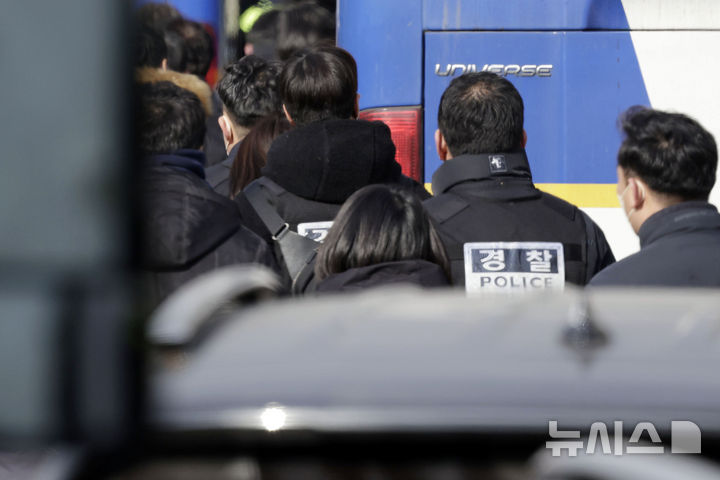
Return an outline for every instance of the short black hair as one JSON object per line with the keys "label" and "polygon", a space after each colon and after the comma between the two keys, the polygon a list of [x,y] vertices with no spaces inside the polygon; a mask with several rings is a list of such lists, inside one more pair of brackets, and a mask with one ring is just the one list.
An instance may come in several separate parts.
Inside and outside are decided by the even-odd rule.
{"label": "short black hair", "polygon": [[235,124],[245,127],[251,127],[261,118],[269,114],[281,111],[281,103],[277,86],[280,65],[274,62],[269,62],[251,54],[227,66],[224,74],[218,83],[216,89],[224,107]]}
{"label": "short black hair", "polygon": [[176,31],[166,29],[163,33],[163,37],[167,48],[167,65],[168,69],[182,73],[187,71],[187,54],[185,44],[185,39]]}
{"label": "short black hair", "polygon": [[303,2],[283,9],[280,13],[277,34],[277,53],[280,60],[287,60],[294,52],[322,44],[335,45],[335,20],[331,13],[323,7],[311,2]]}
{"label": "short black hair", "polygon": [[276,51],[279,19],[280,13],[276,7],[262,14],[254,23],[247,35],[246,42],[253,45],[253,54],[261,57],[267,60],[278,60],[277,49]]}
{"label": "short black hair", "polygon": [[137,86],[139,103],[137,127],[138,147],[141,152],[146,155],[170,153],[182,149],[198,149],[202,147],[206,128],[206,118],[201,101],[194,93],[181,88],[170,82],[162,81],[161,82],[141,84]]}
{"label": "short black hair", "polygon": [[315,2],[306,0],[301,2],[288,4],[268,11],[259,17],[248,34],[248,42],[253,44],[255,54],[268,59],[286,60],[294,53],[300,50],[320,45],[335,45],[335,18],[329,10]]}
{"label": "short black hair", "polygon": [[186,63],[186,72],[196,75],[202,78],[206,76],[214,57],[214,49],[212,37],[201,23],[184,19],[178,19],[170,23],[167,28],[171,31],[178,33],[184,40]]}
{"label": "short black hair", "polygon": [[159,32],[163,31],[168,24],[173,21],[182,18],[181,13],[174,7],[166,3],[157,3],[151,2],[140,6],[135,12],[135,18],[139,24],[153,29]]}
{"label": "short black hair", "polygon": [[715,183],[718,158],[716,143],[712,135],[693,119],[680,113],[670,113],[638,106],[634,106],[620,116],[620,124],[625,137],[618,153],[618,165],[626,171],[628,175],[640,177],[653,191],[665,194],[677,195],[686,200],[707,200]]}
{"label": "short black hair", "polygon": [[315,266],[315,273],[318,280],[351,269],[385,262],[417,259],[439,264],[450,280],[450,267],[445,249],[421,202],[414,194],[399,186],[377,184],[363,187],[348,198],[339,211],[328,234],[319,250]]}
{"label": "short black hair", "polygon": [[297,52],[288,59],[283,68],[279,80],[279,90],[282,101],[294,122],[300,126],[314,121],[330,119],[346,119],[355,117],[355,106],[357,90],[357,65],[351,54],[342,48],[331,46],[321,46],[316,48]]}
{"label": "short black hair", "polygon": [[466,73],[454,79],[442,95],[438,111],[438,127],[444,137],[452,156],[487,153],[508,152],[522,148],[523,136],[524,108],[522,97],[510,81],[493,73],[487,72]]}
{"label": "short black hair", "polygon": [[136,30],[134,38],[135,55],[134,62],[135,67],[150,67],[157,68],[161,67],[163,59],[167,58],[167,48],[163,36],[158,32],[150,28],[141,26]]}

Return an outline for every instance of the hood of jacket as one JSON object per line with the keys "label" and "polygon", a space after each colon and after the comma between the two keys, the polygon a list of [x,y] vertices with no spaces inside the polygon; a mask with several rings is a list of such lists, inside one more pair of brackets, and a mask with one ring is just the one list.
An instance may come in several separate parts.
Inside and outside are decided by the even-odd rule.
{"label": "hood of jacket", "polygon": [[214,192],[204,180],[183,165],[175,167],[169,160],[169,156],[164,156],[161,161],[156,158],[144,172],[141,185],[142,193],[144,266],[153,270],[181,270],[186,269],[225,241],[240,229],[241,221],[238,209],[234,202]]}
{"label": "hood of jacket", "polygon": [[396,284],[406,284],[424,287],[441,287],[450,285],[448,279],[440,266],[427,260],[407,260],[381,263],[364,267],[354,268],[329,276],[318,283],[317,292],[340,291],[354,291],[378,286]]}
{"label": "hood of jacket", "polygon": [[158,68],[146,67],[141,67],[135,69],[135,80],[139,83],[155,83],[163,81],[168,81],[183,89],[188,90],[195,94],[200,100],[206,115],[210,116],[213,112],[212,97],[212,91],[208,84],[193,74],[182,73],[169,70],[163,70]]}
{"label": "hood of jacket", "polygon": [[274,140],[268,153],[266,165],[262,170],[262,174],[290,192],[306,199],[327,203],[342,203],[354,192],[367,185],[379,183],[397,183],[401,177],[401,167],[395,160],[395,147],[392,141],[389,128],[383,123],[358,120],[324,120],[293,129]]}

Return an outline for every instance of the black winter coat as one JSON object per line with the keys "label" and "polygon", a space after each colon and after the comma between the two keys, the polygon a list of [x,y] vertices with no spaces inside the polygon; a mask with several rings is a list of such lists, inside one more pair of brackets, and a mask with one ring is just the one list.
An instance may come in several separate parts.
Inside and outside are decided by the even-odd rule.
{"label": "black winter coat", "polygon": [[230,182],[229,178],[232,166],[237,155],[241,142],[238,142],[230,151],[223,160],[210,166],[206,166],[205,171],[205,177],[207,182],[215,191],[221,195],[229,198]]}
{"label": "black winter coat", "polygon": [[642,225],[639,231],[641,250],[634,254],[619,261],[597,274],[590,282],[590,286],[611,286],[615,285],[644,286],[715,287],[720,287],[720,215],[714,206],[702,201],[693,201],[680,203],[666,208],[649,217]]}
{"label": "black winter coat", "polygon": [[202,152],[191,150],[181,150],[172,155],[156,155],[148,158],[149,165],[142,178],[144,249],[143,268],[147,273],[148,293],[152,302],[158,303],[182,284],[196,276],[221,266],[242,263],[259,263],[277,270],[277,265],[267,244],[244,226],[237,206],[234,202],[215,193],[205,181],[202,165]]}

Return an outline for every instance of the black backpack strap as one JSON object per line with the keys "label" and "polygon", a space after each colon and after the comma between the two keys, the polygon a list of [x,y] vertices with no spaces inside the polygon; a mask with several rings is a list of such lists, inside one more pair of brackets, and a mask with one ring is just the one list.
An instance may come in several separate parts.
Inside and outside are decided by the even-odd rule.
{"label": "black backpack strap", "polygon": [[267,197],[263,191],[264,186],[257,182],[253,182],[244,189],[246,197],[270,232],[273,240],[279,245],[284,261],[292,282],[293,293],[301,293],[309,282],[313,275],[314,261],[319,243],[306,237],[302,236],[291,230],[287,224],[268,201]]}
{"label": "black backpack strap", "polygon": [[306,263],[292,280],[292,284],[291,293],[294,295],[301,295],[309,290],[307,289],[314,290],[315,284],[314,266],[317,253],[317,247],[306,259]]}

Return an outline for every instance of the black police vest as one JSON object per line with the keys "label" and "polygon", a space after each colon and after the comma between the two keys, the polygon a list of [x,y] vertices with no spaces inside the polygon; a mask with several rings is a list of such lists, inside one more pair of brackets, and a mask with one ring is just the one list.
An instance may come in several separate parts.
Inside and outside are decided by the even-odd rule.
{"label": "black police vest", "polygon": [[458,157],[441,166],[433,178],[433,190],[438,190],[434,199],[426,202],[426,206],[438,229],[451,261],[454,285],[465,284],[463,244],[469,242],[558,242],[563,244],[566,281],[581,285],[586,283],[588,253],[587,248],[588,233],[584,217],[578,208],[558,198],[535,189],[530,176],[527,161],[524,153],[501,154],[504,170],[497,175],[490,172],[494,155],[482,156],[478,155]]}

